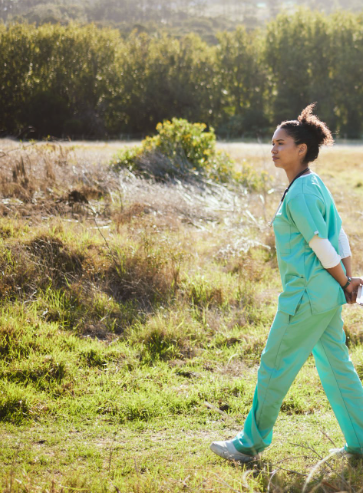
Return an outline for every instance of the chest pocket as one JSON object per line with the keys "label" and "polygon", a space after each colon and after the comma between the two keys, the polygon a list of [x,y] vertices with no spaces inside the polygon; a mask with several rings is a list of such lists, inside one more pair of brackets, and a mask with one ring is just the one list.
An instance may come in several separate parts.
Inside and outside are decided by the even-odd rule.
{"label": "chest pocket", "polygon": [[275,235],[277,252],[285,255],[291,253],[291,247],[290,243],[291,239],[291,225],[289,221],[284,213],[284,208],[285,204],[283,204],[276,216],[273,222],[273,226]]}

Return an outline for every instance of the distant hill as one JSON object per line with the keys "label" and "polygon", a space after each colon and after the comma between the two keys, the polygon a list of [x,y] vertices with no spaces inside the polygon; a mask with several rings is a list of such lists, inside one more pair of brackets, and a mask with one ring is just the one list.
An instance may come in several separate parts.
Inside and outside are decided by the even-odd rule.
{"label": "distant hill", "polygon": [[87,23],[93,22],[101,26],[110,26],[118,29],[126,35],[134,29],[151,33],[156,32],[169,32],[178,38],[190,32],[197,33],[206,41],[212,44],[216,42],[215,32],[223,30],[233,30],[238,24],[244,24],[249,30],[262,25],[282,10],[292,12],[301,5],[329,13],[337,9],[357,11],[362,9],[361,0],[292,0],[288,1],[270,0],[263,1],[249,0],[146,0],[0,0],[0,17],[5,23],[20,22],[27,22],[39,25],[46,23],[57,23],[66,24],[72,21]]}

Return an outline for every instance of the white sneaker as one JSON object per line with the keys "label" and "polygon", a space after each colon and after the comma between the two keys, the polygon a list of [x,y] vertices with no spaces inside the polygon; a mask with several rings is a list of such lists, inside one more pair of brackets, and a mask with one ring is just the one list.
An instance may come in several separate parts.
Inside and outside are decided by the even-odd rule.
{"label": "white sneaker", "polygon": [[210,445],[210,449],[216,454],[225,459],[245,463],[255,460],[259,458],[259,454],[255,456],[247,455],[242,453],[237,450],[233,444],[232,440],[227,441],[220,441],[214,442]]}
{"label": "white sneaker", "polygon": [[342,457],[350,458],[355,456],[355,454],[352,454],[346,451],[347,450],[343,447],[341,448],[334,448],[329,450],[329,452],[339,458],[344,458]]}

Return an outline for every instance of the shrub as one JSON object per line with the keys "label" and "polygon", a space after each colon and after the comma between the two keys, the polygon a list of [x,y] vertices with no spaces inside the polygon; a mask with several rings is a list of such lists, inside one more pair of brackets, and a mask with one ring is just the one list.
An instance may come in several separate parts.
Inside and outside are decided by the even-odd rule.
{"label": "shrub", "polygon": [[205,165],[209,158],[214,153],[215,139],[214,129],[212,129],[208,132],[204,132],[206,125],[199,123],[192,124],[186,120],[173,118],[171,122],[165,120],[163,124],[159,123],[156,128],[159,134],[153,137],[147,137],[144,142],[144,146],[145,150],[158,150],[171,159],[178,155],[185,156],[189,163],[197,168],[201,168]]}
{"label": "shrub", "polygon": [[202,176],[217,181],[226,182],[233,178],[233,163],[228,156],[215,151],[216,138],[213,128],[205,133],[206,125],[201,123],[191,123],[184,119],[173,118],[171,122],[167,121],[158,124],[156,128],[158,134],[152,137],[148,137],[142,141],[141,145],[130,149],[122,150],[113,158],[111,165],[116,169],[127,168],[131,171],[144,176],[161,180]]}

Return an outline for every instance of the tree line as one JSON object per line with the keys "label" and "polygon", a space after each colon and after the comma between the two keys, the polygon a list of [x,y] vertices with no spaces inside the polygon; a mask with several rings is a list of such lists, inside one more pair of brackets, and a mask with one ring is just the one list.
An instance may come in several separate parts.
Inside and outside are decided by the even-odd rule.
{"label": "tree line", "polygon": [[218,44],[210,46],[193,33],[177,39],[167,35],[151,36],[146,33],[134,32],[125,39],[114,29],[71,23],[66,26],[48,24],[37,27],[25,24],[0,25],[0,134],[27,137],[116,138],[127,136],[141,137],[154,132],[157,123],[173,117],[184,118],[192,122],[203,122],[216,130],[217,135],[228,138],[269,135],[276,124],[282,120],[296,117],[304,106],[313,101],[318,101],[318,113],[340,137],[361,138],[363,133],[363,14],[337,13],[327,15],[303,9],[292,15],[280,14],[260,30],[248,31],[243,27],[218,34]]}
{"label": "tree line", "polygon": [[267,0],[263,2],[256,0],[116,0],[0,0],[0,19],[10,22],[24,20],[40,25],[45,22],[58,22],[65,24],[71,20],[82,22],[99,22],[121,26],[127,23],[146,23],[150,21],[168,23],[175,23],[182,18],[189,16],[201,18],[221,16],[249,24],[255,24],[260,21],[259,17],[271,19],[282,10],[287,8],[293,10],[300,5],[328,13],[338,10],[360,11],[362,7],[361,0],[293,0],[289,2],[282,0]]}

